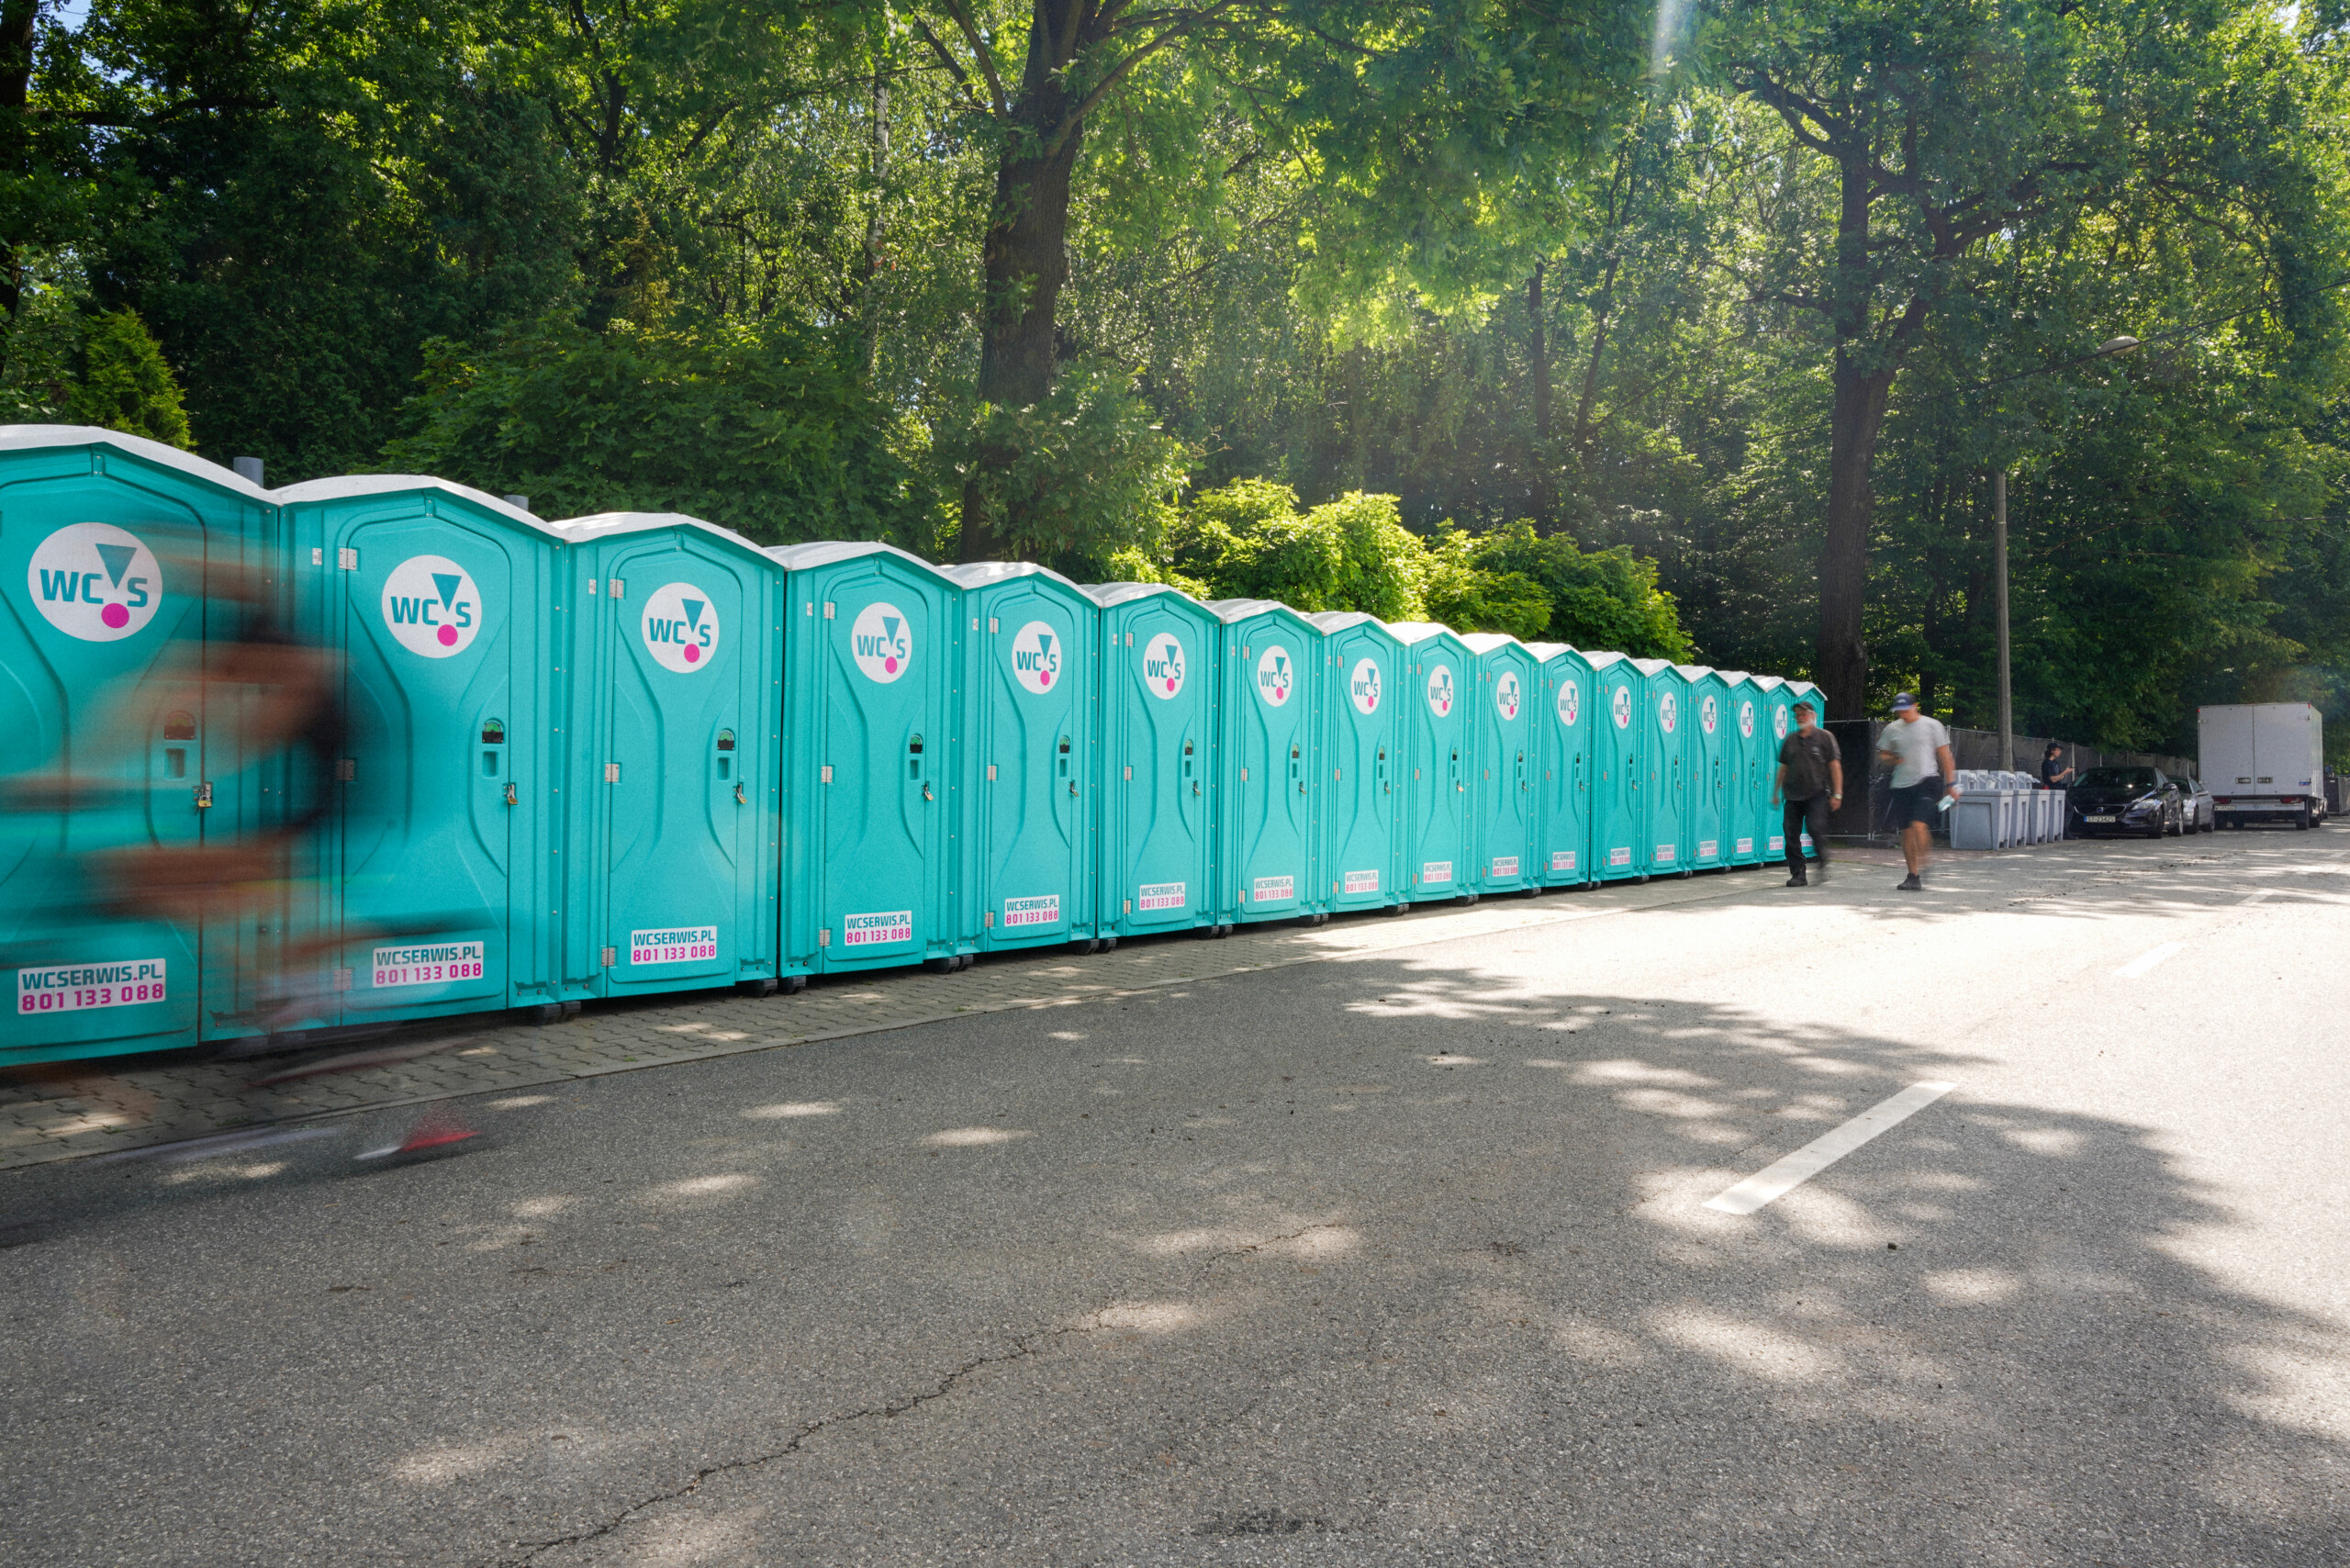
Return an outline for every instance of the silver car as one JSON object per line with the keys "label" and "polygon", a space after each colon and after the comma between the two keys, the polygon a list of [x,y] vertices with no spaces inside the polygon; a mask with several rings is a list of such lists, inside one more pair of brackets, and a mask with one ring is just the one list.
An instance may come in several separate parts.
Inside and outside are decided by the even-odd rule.
{"label": "silver car", "polygon": [[2193,778],[2180,776],[2170,776],[2179,791],[2181,806],[2180,822],[2182,833],[2210,833],[2216,831],[2216,807],[2212,794]]}

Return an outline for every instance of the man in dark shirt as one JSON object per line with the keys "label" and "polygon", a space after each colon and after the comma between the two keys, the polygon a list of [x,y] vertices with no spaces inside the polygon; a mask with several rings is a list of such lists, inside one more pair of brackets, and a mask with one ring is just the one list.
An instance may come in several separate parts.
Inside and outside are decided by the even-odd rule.
{"label": "man in dark shirt", "polygon": [[2074,770],[2064,764],[2061,745],[2055,742],[2050,742],[2041,769],[2043,787],[2052,790],[2065,788],[2074,775]]}
{"label": "man in dark shirt", "polygon": [[1826,835],[1829,812],[1841,803],[1843,792],[1840,749],[1834,737],[1817,724],[1813,705],[1805,700],[1793,708],[1797,728],[1782,742],[1772,797],[1774,805],[1784,801],[1783,829],[1789,876],[1785,886],[1797,887],[1808,884],[1801,837],[1807,829],[1815,850],[1817,877],[1824,884],[1827,879]]}

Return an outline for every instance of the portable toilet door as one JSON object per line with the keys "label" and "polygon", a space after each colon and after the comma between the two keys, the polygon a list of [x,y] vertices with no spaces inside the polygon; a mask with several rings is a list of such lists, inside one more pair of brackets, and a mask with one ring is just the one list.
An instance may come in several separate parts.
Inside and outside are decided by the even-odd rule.
{"label": "portable toilet door", "polygon": [[1762,813],[1756,825],[1765,862],[1779,862],[1785,857],[1784,808],[1768,804],[1775,782],[1779,749],[1795,726],[1791,711],[1793,700],[1785,678],[1768,675],[1750,677],[1756,691],[1759,718],[1759,739],[1766,770],[1762,792]]}
{"label": "portable toilet door", "polygon": [[1776,758],[1764,756],[1765,721],[1752,675],[1743,671],[1718,671],[1724,688],[1724,762],[1727,788],[1724,810],[1725,861],[1732,868],[1748,868],[1763,863],[1766,841],[1757,827],[1766,809]]}
{"label": "portable toilet door", "polygon": [[1648,703],[1646,674],[1627,655],[1613,651],[1586,654],[1593,676],[1594,719],[1590,731],[1591,848],[1595,881],[1647,880],[1651,868],[1650,791],[1644,787],[1645,746],[1651,727],[1643,716]]}
{"label": "portable toilet door", "polygon": [[1101,655],[1096,678],[1099,745],[1096,794],[1097,925],[1110,937],[1218,926],[1213,860],[1219,799],[1214,784],[1220,622],[1199,602],[1163,584],[1117,583],[1088,586],[1082,590],[1099,608]]}
{"label": "portable toilet door", "polygon": [[1399,783],[1406,787],[1404,861],[1406,897],[1414,902],[1459,898],[1473,903],[1473,809],[1468,790],[1475,743],[1470,711],[1473,655],[1460,637],[1447,627],[1427,622],[1391,624],[1408,660],[1399,713]]}
{"label": "portable toilet door", "polygon": [[1324,754],[1325,881],[1334,908],[1341,911],[1403,907],[1401,810],[1404,799],[1395,790],[1399,756],[1398,695],[1403,689],[1404,646],[1383,622],[1363,612],[1322,613],[1308,618],[1326,636],[1326,746]]}
{"label": "portable toilet door", "polygon": [[783,973],[849,971],[923,961],[942,972],[959,967],[972,946],[958,940],[955,911],[960,777],[956,721],[962,634],[958,586],[929,563],[891,546],[870,543],[822,543],[768,550],[783,569],[783,869],[779,962]]}
{"label": "portable toilet door", "polygon": [[1099,607],[1076,584],[1047,569],[1026,563],[976,563],[946,569],[961,589],[965,645],[961,696],[966,821],[960,877],[962,935],[984,952],[1097,939],[1092,852],[1095,845],[1093,758]]}
{"label": "portable toilet door", "polygon": [[1636,658],[1630,662],[1643,679],[1644,700],[1641,714],[1641,771],[1648,830],[1646,846],[1651,876],[1688,875],[1692,865],[1690,775],[1691,691],[1686,675],[1669,661]]}
{"label": "portable toilet door", "polygon": [[[179,1047],[252,1028],[240,1021],[256,991],[260,927],[278,924],[254,905],[225,909],[199,924],[167,910],[173,886],[211,879],[206,850],[234,855],[267,831],[257,766],[261,716],[218,666],[241,633],[241,605],[274,608],[283,575],[274,568],[273,498],[234,474],[158,442],[89,427],[0,427],[0,774],[12,799],[0,824],[0,958],[10,991],[11,1026],[0,1033],[0,1066]],[[233,583],[236,599],[207,590]]]}
{"label": "portable toilet door", "polygon": [[776,908],[779,891],[780,569],[755,543],[728,530],[681,514],[606,513],[554,524],[570,543],[563,599],[568,653],[561,660],[566,721],[561,726],[567,790],[559,861],[565,879],[558,978],[565,997],[606,997],[739,985],[761,993],[777,987]]}
{"label": "portable toilet door", "polygon": [[1590,700],[1594,691],[1591,665],[1579,652],[1562,644],[1529,644],[1528,651],[1539,661],[1534,719],[1541,736],[1536,872],[1542,886],[1581,886],[1593,880],[1589,832],[1592,800]]}
{"label": "portable toilet door", "polygon": [[1707,666],[1675,666],[1687,686],[1684,700],[1690,870],[1725,869],[1731,857],[1729,808],[1730,765],[1726,704],[1727,687],[1717,672]]}
{"label": "portable toilet door", "polygon": [[1225,924],[1326,913],[1329,900],[1319,891],[1319,745],[1326,672],[1322,632],[1288,606],[1263,599],[1226,599],[1207,605],[1223,624],[1220,785],[1223,792],[1219,898]]}
{"label": "portable toilet door", "polygon": [[1472,633],[1461,638],[1472,655],[1470,684],[1473,764],[1470,792],[1474,848],[1470,868],[1474,890],[1483,895],[1534,891],[1539,885],[1537,865],[1541,735],[1535,722],[1537,659],[1516,638],[1498,633]]}
{"label": "portable toilet door", "polygon": [[563,535],[522,510],[464,487],[417,476],[355,476],[308,482],[276,492],[294,552],[294,598],[298,622],[342,660],[346,734],[329,832],[320,836],[320,938],[336,955],[333,986],[308,1023],[372,1024],[557,1002],[554,942],[564,918],[557,832],[563,803],[557,736]]}

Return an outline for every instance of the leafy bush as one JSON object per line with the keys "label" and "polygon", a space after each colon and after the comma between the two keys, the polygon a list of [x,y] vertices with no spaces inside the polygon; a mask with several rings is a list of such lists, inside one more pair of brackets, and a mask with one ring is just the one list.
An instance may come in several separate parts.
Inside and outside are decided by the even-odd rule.
{"label": "leafy bush", "polygon": [[821,539],[887,539],[921,550],[934,545],[925,488],[886,441],[886,412],[866,391],[853,343],[785,323],[692,332],[643,330],[621,321],[599,333],[550,319],[503,336],[477,353],[442,339],[428,342],[421,390],[407,407],[412,431],[386,448],[386,463],[397,470],[435,474],[494,493],[523,493],[543,516],[629,510],[685,511],[770,544]]}

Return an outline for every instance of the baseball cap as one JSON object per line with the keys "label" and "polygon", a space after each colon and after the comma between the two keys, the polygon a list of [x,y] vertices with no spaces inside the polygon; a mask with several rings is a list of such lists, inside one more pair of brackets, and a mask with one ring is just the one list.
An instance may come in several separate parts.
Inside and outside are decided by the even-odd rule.
{"label": "baseball cap", "polygon": [[1896,694],[1890,707],[1897,711],[1917,708],[1917,702],[1914,694],[1906,691]]}

